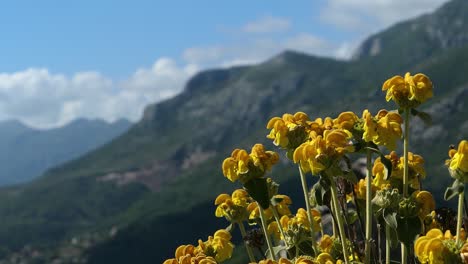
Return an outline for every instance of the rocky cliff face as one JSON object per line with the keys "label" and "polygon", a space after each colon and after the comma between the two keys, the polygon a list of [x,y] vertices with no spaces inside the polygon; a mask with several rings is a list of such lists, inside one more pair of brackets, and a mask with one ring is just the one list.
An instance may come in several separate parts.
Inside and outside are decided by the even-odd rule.
{"label": "rocky cliff face", "polygon": [[382,32],[373,35],[363,42],[354,55],[352,59],[357,60],[372,57],[376,57],[380,55],[384,52],[391,52],[396,55],[403,56],[408,56],[412,59],[416,58],[429,57],[434,53],[453,48],[457,48],[465,46],[468,42],[468,6],[468,2],[464,0],[454,0],[445,4],[432,14],[423,15],[418,18],[399,23]]}

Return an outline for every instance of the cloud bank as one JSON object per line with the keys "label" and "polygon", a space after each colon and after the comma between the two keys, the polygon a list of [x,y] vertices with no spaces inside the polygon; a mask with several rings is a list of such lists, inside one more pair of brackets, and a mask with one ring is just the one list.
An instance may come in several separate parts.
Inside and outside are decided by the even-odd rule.
{"label": "cloud bank", "polygon": [[196,66],[188,64],[184,66],[179,66],[170,58],[160,58],[149,68],[141,68],[126,80],[118,83],[98,72],[79,72],[70,77],[62,74],[52,73],[43,68],[32,68],[17,72],[0,74],[0,120],[9,119],[17,119],[31,126],[42,128],[61,126],[79,117],[104,119],[111,122],[121,118],[125,118],[135,121],[140,117],[144,107],[148,104],[166,99],[180,92],[188,78],[197,71]]}

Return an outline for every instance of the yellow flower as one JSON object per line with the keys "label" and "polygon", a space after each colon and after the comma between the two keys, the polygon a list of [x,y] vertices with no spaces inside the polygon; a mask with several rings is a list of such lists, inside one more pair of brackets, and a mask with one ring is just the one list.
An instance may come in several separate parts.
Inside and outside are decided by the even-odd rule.
{"label": "yellow flower", "polygon": [[328,253],[321,253],[317,256],[316,260],[318,264],[334,264],[335,262],[331,255]]}
{"label": "yellow flower", "polygon": [[410,92],[406,84],[405,79],[401,76],[397,75],[385,81],[382,87],[382,91],[386,91],[386,101],[388,101],[392,100],[392,99],[398,103],[398,102],[403,100],[409,97]]}
{"label": "yellow flower", "polygon": [[273,140],[274,145],[279,146],[285,148],[287,147],[289,143],[288,134],[289,130],[285,123],[282,119],[278,117],[274,117],[269,121],[267,125],[267,129],[271,129],[270,134],[266,137]]}
{"label": "yellow flower", "polygon": [[378,136],[374,142],[378,145],[382,145],[386,147],[390,150],[396,149],[396,141],[402,137],[402,131],[401,126],[403,122],[402,117],[398,113],[394,112],[389,112],[386,110],[380,110],[377,115],[377,126]]}
{"label": "yellow flower", "polygon": [[373,178],[372,185],[374,186],[379,190],[384,189],[389,187],[390,182],[391,181],[383,179],[385,178],[385,174],[387,170],[384,165],[381,161],[380,157],[375,160],[374,165],[372,169],[372,173],[374,176],[374,180]]}
{"label": "yellow flower", "polygon": [[175,258],[169,259],[163,262],[163,264],[217,264],[216,260],[212,257],[208,256],[198,249],[197,249],[192,245],[188,244],[190,245],[182,245],[177,248],[175,254]]}
{"label": "yellow flower", "polygon": [[356,198],[362,200],[366,200],[366,181],[364,179],[360,179],[360,180],[354,187],[356,195]]}
{"label": "yellow flower", "polygon": [[[455,239],[448,230],[445,234],[439,229],[435,228],[430,230],[429,230],[425,236],[420,236],[416,241],[414,245],[414,251],[420,262],[424,264],[427,263],[433,264],[446,263],[454,263],[460,258],[456,254],[460,253],[459,248],[455,243]],[[464,234],[463,234],[462,240],[466,239]]]}
{"label": "yellow flower", "polygon": [[271,169],[272,165],[276,164],[279,160],[279,156],[276,152],[272,151],[265,151],[265,147],[261,144],[255,144],[252,148],[250,156],[252,159],[255,166],[259,168],[263,171],[268,171]]}
{"label": "yellow flower", "polygon": [[247,206],[252,202],[251,198],[245,190],[241,189],[238,189],[233,192],[231,196],[227,194],[221,194],[216,198],[215,203],[217,206],[215,213],[215,217],[225,217],[228,221],[233,222],[238,222],[246,220],[248,215],[247,210]]}
{"label": "yellow flower", "polygon": [[273,237],[277,240],[278,240],[282,239],[279,225],[278,224],[276,221],[272,221],[272,222],[268,224],[267,231],[269,235],[273,235]]}
{"label": "yellow flower", "polygon": [[431,193],[427,191],[415,191],[413,194],[415,198],[415,199],[420,206],[419,213],[418,211],[418,216],[422,219],[423,219],[434,210],[435,210],[435,201]]}
{"label": "yellow flower", "polygon": [[322,136],[318,136],[311,141],[304,143],[297,148],[294,152],[293,156],[293,160],[295,163],[299,163],[301,168],[303,172],[312,172],[313,176],[318,174],[325,169],[326,169],[326,165],[322,163],[322,161],[317,159],[319,156],[320,152],[323,152],[322,149],[325,144],[322,138]]}
{"label": "yellow flower", "polygon": [[312,172],[312,174],[316,175],[330,166],[331,163],[338,160],[344,153],[353,151],[353,148],[350,142],[352,136],[349,131],[342,129],[337,129],[333,130],[325,130],[323,137],[319,135],[314,138],[310,141],[304,143],[294,150],[293,159],[295,163],[299,162],[303,172]]}
{"label": "yellow flower", "polygon": [[222,262],[227,259],[231,258],[234,246],[230,241],[232,237],[230,233],[227,231],[223,229],[222,229],[215,232],[214,237],[212,242],[212,246],[215,252],[216,252],[214,257],[218,262]]}
{"label": "yellow flower", "polygon": [[364,141],[369,142],[373,141],[374,139],[378,137],[377,130],[377,123],[372,116],[368,109],[364,109],[362,116],[363,122],[363,130],[364,128],[363,139]]}
{"label": "yellow flower", "polygon": [[398,75],[391,78],[384,82],[381,90],[386,91],[386,101],[394,100],[400,107],[407,108],[413,108],[424,102],[433,96],[433,91],[432,93],[433,86],[431,81],[426,75],[419,73],[414,76],[411,76],[410,73],[406,73],[404,77]]}
{"label": "yellow flower", "polygon": [[449,162],[449,168],[454,171],[459,170],[460,170],[465,173],[468,173],[468,142],[467,140],[463,140],[459,143],[457,151],[453,154],[453,156]]}
{"label": "yellow flower", "polygon": [[197,255],[203,254],[207,256],[212,257],[219,263],[231,258],[234,246],[230,241],[232,237],[230,233],[227,230],[221,229],[215,232],[214,236],[209,236],[207,241],[199,240],[199,245],[195,249],[194,253]]}
{"label": "yellow flower", "polygon": [[232,152],[231,157],[226,158],[223,162],[222,167],[223,172],[224,176],[233,182],[239,180],[244,183],[255,177],[263,177],[265,173],[271,169],[271,167],[279,161],[279,156],[276,152],[270,151],[265,151],[263,144],[255,144],[252,148],[250,155],[245,150],[241,149],[236,149]]}
{"label": "yellow flower", "polygon": [[329,253],[331,252],[333,244],[333,238],[326,234],[322,236],[321,239],[319,243],[319,247],[322,252]]}
{"label": "yellow flower", "polygon": [[349,131],[351,131],[352,130],[354,125],[359,119],[353,112],[349,111],[347,112],[342,112],[337,118],[333,120],[334,127],[340,129],[345,129]]}
{"label": "yellow flower", "polygon": [[[310,223],[308,219],[307,212],[304,208],[299,208],[295,216],[291,218],[289,216],[285,215],[281,217],[280,222],[284,230],[289,229],[294,229],[295,226],[300,226],[304,228],[306,230],[310,230]],[[311,213],[313,220],[313,222],[312,227],[315,232],[320,231],[321,215],[319,211],[315,209],[311,209]]]}
{"label": "yellow flower", "polygon": [[296,142],[298,140],[297,136],[299,136],[299,141],[303,135],[296,135],[292,132],[300,128],[304,129],[303,134],[305,134],[305,127],[308,126],[307,123],[309,120],[308,115],[302,112],[298,112],[294,115],[288,114],[283,114],[282,118],[276,117],[272,117],[267,124],[267,129],[272,129],[267,137],[267,138],[272,139],[274,144],[283,148],[295,148]]}
{"label": "yellow flower", "polygon": [[[412,77],[412,80],[408,81],[410,84],[410,93],[411,95],[409,99],[411,100],[415,100],[421,103],[422,103],[433,97],[433,90],[432,92],[433,86],[431,81],[426,75],[419,73]],[[405,80],[409,75],[408,79],[411,79],[408,72],[406,76],[405,74]]]}
{"label": "yellow flower", "polygon": [[297,258],[295,262],[295,264],[316,264],[315,262],[311,257],[307,256],[302,256],[298,258]]}
{"label": "yellow flower", "polygon": [[288,215],[292,214],[291,213],[289,207],[292,203],[292,201],[290,197],[286,195],[283,195],[279,194],[274,196],[274,198],[277,198],[282,199],[281,202],[280,202],[275,206],[277,211],[278,211],[279,216]]}
{"label": "yellow flower", "polygon": [[[269,259],[265,259],[258,262],[258,264],[291,264],[293,263],[289,260],[284,258],[281,258],[277,261],[276,261]],[[250,263],[253,264],[255,263]]]}
{"label": "yellow flower", "polygon": [[[250,203],[247,208],[247,210],[249,214],[249,219],[251,220],[255,220],[260,218],[260,212],[257,203]],[[264,210],[265,217],[267,221],[273,218],[273,213],[270,207],[269,209]]]}
{"label": "yellow flower", "polygon": [[[419,155],[411,153],[413,152],[408,152],[409,181],[411,188],[415,189],[419,189],[420,188],[419,184],[419,180],[424,178],[426,177],[426,173],[424,167],[424,159]],[[396,168],[394,168],[395,172],[395,175],[398,175],[398,177],[402,177],[404,168],[404,157],[400,157],[400,159],[398,163]],[[394,175],[392,170],[392,177]]]}
{"label": "yellow flower", "polygon": [[378,145],[386,146],[390,150],[394,150],[396,147],[396,142],[400,139],[402,135],[402,131],[401,126],[403,122],[402,117],[398,113],[394,112],[390,112],[384,109],[379,111],[375,117],[372,117],[371,113],[366,109],[363,113],[362,120],[363,118],[363,126],[364,132],[362,137],[364,141],[369,142],[373,142]]}
{"label": "yellow flower", "polygon": [[231,157],[226,158],[223,162],[222,167],[222,168],[224,176],[226,177],[233,182],[239,179],[239,175],[247,173],[249,169],[248,168],[249,161],[250,161],[248,153],[245,150],[241,149],[236,149],[232,152]]}

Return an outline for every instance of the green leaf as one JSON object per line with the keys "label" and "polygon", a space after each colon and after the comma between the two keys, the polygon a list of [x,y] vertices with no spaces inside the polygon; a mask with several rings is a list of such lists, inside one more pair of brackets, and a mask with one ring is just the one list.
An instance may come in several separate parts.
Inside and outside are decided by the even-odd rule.
{"label": "green leaf", "polygon": [[421,232],[421,223],[420,219],[416,216],[414,217],[409,217],[411,218],[405,217],[406,218],[400,217],[397,218],[397,227],[396,231],[397,231],[398,240],[403,243],[408,247],[413,243],[416,236],[420,234]]}
{"label": "green leaf", "polygon": [[352,209],[348,209],[347,215],[348,219],[348,223],[351,225],[353,224],[359,219],[357,211],[356,211]]}
{"label": "green leaf", "polygon": [[393,248],[397,248],[399,245],[398,237],[396,229],[390,229],[390,247]]}
{"label": "green leaf", "polygon": [[232,222],[231,224],[226,227],[225,230],[231,233],[232,233],[232,231],[234,228],[234,226]]}
{"label": "green leaf", "polygon": [[267,182],[265,178],[254,178],[244,184],[244,186],[249,194],[254,200],[258,202],[263,209],[265,209],[269,208],[270,202],[268,188]]}
{"label": "green leaf", "polygon": [[445,200],[449,200],[457,196],[463,192],[464,190],[464,184],[460,181],[458,179],[453,182],[452,186],[447,188],[445,194],[444,193],[444,198]]}
{"label": "green leaf", "polygon": [[432,125],[432,117],[428,113],[416,110],[417,109],[411,109],[411,113],[413,116],[417,116],[419,118],[423,121],[425,125],[429,126]]}
{"label": "green leaf", "polygon": [[350,182],[354,184],[357,184],[359,180],[358,179],[354,172],[351,170],[347,171],[343,171],[343,178],[344,178]]}
{"label": "green leaf", "polygon": [[397,215],[395,211],[383,209],[383,217],[385,221],[385,223],[393,229],[396,229],[398,224],[397,223],[397,219],[396,217]]}
{"label": "green leaf", "polygon": [[[276,256],[278,256],[281,251],[289,249],[284,245],[279,245],[281,246],[277,246],[273,247],[273,254]],[[266,249],[268,250],[265,253],[268,257],[269,253],[269,249]]]}
{"label": "green leaf", "polygon": [[384,180],[389,180],[387,179],[391,176],[392,170],[392,162],[388,159],[382,154],[380,154],[380,158],[383,165],[385,166],[386,170],[386,174],[384,176]]}
{"label": "green leaf", "polygon": [[311,191],[316,203],[321,206],[324,205],[323,200],[323,189],[319,182],[317,182],[313,187]]}

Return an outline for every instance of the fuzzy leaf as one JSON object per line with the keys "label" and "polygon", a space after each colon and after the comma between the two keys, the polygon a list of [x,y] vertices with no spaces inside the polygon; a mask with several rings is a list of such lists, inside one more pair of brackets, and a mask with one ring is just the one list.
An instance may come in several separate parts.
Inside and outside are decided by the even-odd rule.
{"label": "fuzzy leaf", "polygon": [[254,200],[258,202],[263,209],[265,209],[269,208],[270,202],[268,188],[267,182],[265,178],[254,178],[244,184],[244,186],[249,194]]}
{"label": "fuzzy leaf", "polygon": [[413,243],[415,238],[421,231],[421,223],[420,219],[416,216],[417,217],[413,217],[407,218],[409,217],[402,218],[404,217],[398,217],[397,220],[397,229],[396,229],[398,237],[398,240],[403,243],[408,247]]}
{"label": "fuzzy leaf", "polygon": [[452,186],[447,188],[445,194],[444,193],[444,198],[445,200],[449,200],[455,197],[460,194],[464,191],[464,184],[460,181],[458,179],[453,182]]}
{"label": "fuzzy leaf", "polygon": [[386,170],[386,174],[384,176],[384,180],[388,180],[391,175],[392,171],[392,162],[388,159],[382,154],[380,154],[380,158],[383,165],[385,166]]}
{"label": "fuzzy leaf", "polygon": [[393,229],[396,229],[397,227],[397,220],[396,216],[397,216],[396,212],[395,212],[391,210],[387,210],[383,209],[383,217],[385,221],[385,223]]}

